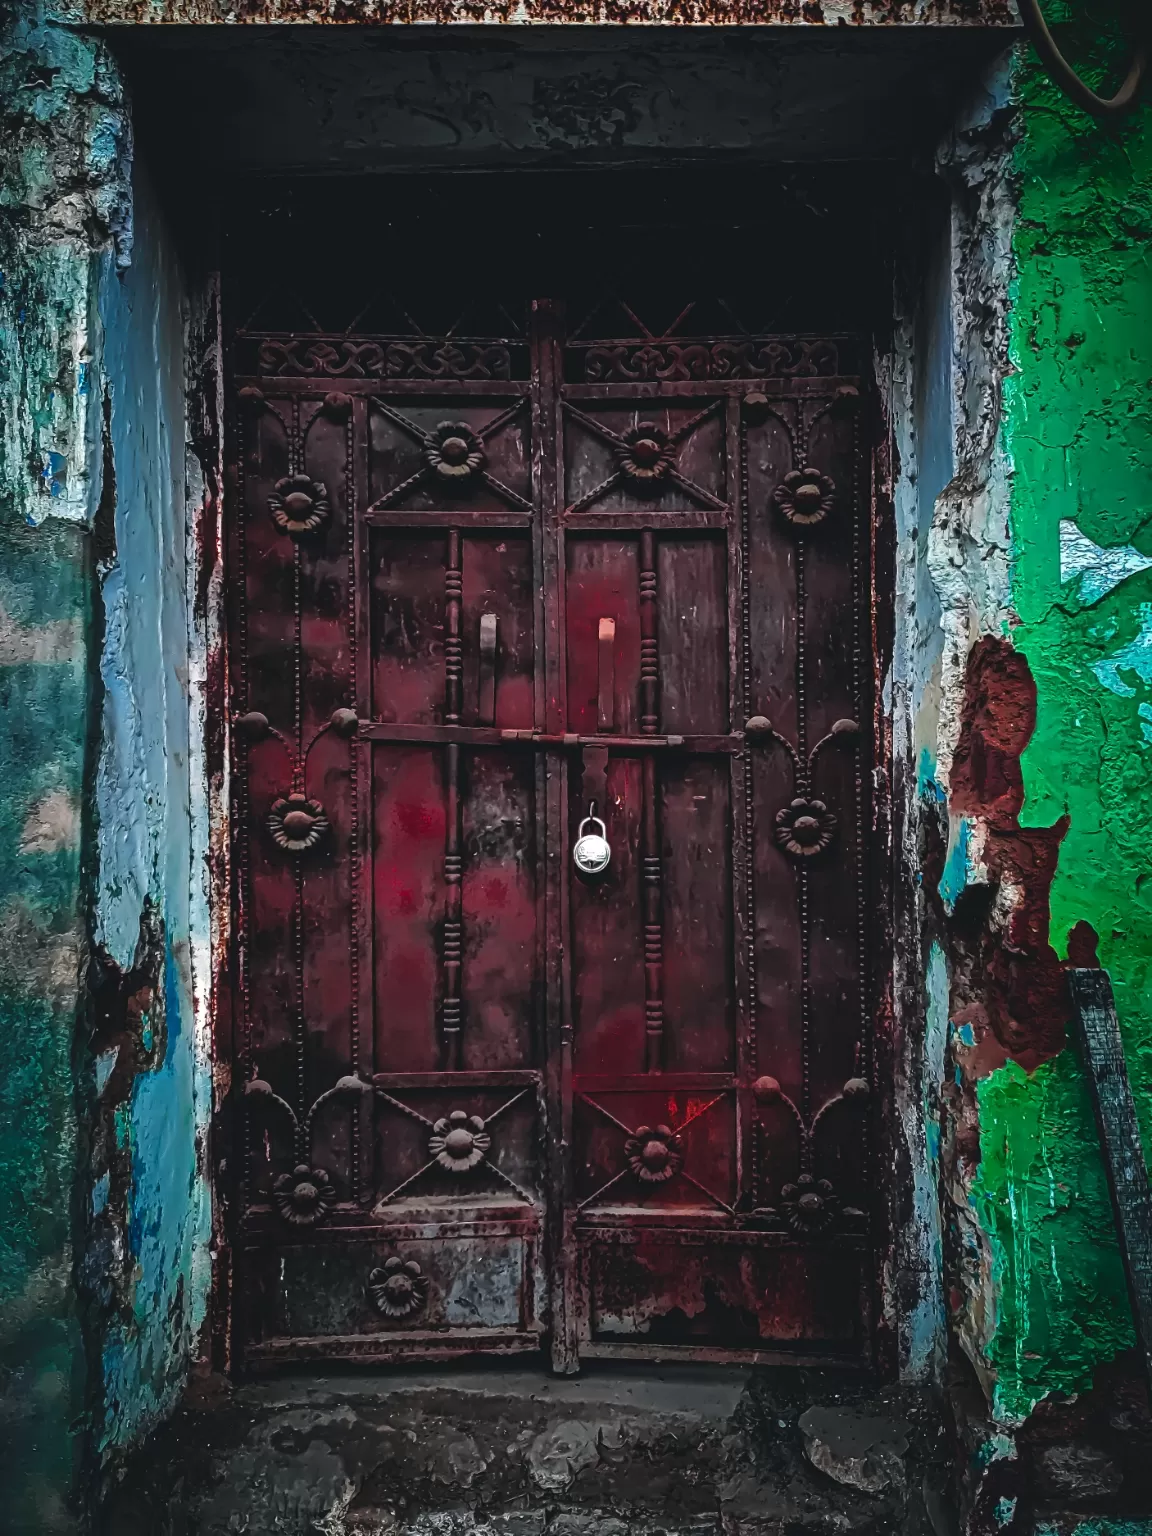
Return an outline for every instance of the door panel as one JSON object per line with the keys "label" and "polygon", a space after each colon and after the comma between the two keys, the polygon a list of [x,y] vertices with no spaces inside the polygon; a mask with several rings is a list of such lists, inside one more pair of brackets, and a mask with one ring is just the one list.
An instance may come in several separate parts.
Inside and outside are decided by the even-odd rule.
{"label": "door panel", "polygon": [[[529,529],[471,535],[462,539],[462,699],[461,720],[463,724],[532,729],[534,715],[534,657],[535,651],[532,542]],[[486,616],[495,621],[491,660],[484,654],[482,621]]]}
{"label": "door panel", "polygon": [[441,991],[441,936],[444,924],[446,888],[443,876],[446,818],[445,754],[442,749],[381,743],[372,750],[373,889],[372,894],[375,1063],[382,1072],[416,1072],[438,1061],[440,1053],[438,1007]]}
{"label": "door panel", "polygon": [[850,1355],[857,1343],[856,1324],[865,1279],[859,1253],[818,1255],[816,1262],[791,1247],[763,1244],[754,1247],[725,1240],[718,1234],[676,1232],[665,1236],[656,1229],[649,1232],[598,1237],[590,1244],[588,1283],[594,1300],[588,1356],[617,1353],[624,1342],[685,1348],[712,1358],[719,1352],[776,1349],[817,1360],[831,1350]]}
{"label": "door panel", "polygon": [[721,733],[729,730],[729,670],[727,607],[727,552],[724,538],[715,534],[683,538],[661,537],[656,553],[657,643],[659,662],[659,720],[663,730],[672,733]]}
{"label": "door panel", "polygon": [[733,961],[732,897],[734,874],[731,843],[732,815],[730,779],[726,763],[697,758],[670,762],[662,775],[659,812],[662,838],[664,1015],[667,1023],[664,1062],[668,1072],[735,1071],[737,1063],[735,1034],[738,1010]]}
{"label": "door panel", "polygon": [[[522,396],[512,400],[495,395],[482,402],[470,401],[455,394],[437,398],[394,391],[373,395],[368,404],[368,491],[373,507],[404,509],[411,512],[442,511],[465,494],[469,511],[499,512],[513,506],[531,512],[528,400]],[[458,459],[451,448],[445,457],[444,444],[462,443]]]}
{"label": "door panel", "polygon": [[657,400],[647,390],[633,402],[580,397],[566,405],[565,422],[566,515],[588,522],[623,513],[647,520],[673,513],[724,508],[727,496],[723,400]]}
{"label": "door panel", "polygon": [[[869,469],[860,423],[861,374],[855,341],[685,335],[690,305],[665,334],[608,304],[567,331],[561,304],[538,301],[527,333],[475,337],[238,335],[234,341],[229,573],[234,795],[236,1180],[233,1192],[238,1344],[254,1358],[382,1358],[550,1348],[559,1369],[600,1354],[862,1359],[869,1349],[871,1055],[867,974]],[[579,873],[571,849],[588,817],[602,821],[612,856],[600,874]]]}
{"label": "door panel", "polygon": [[368,563],[371,583],[370,639],[371,645],[371,704],[373,717],[384,721],[416,725],[441,723],[444,715],[444,678],[443,653],[446,608],[445,577],[448,549],[448,532],[373,527],[369,535]]}
{"label": "door panel", "polygon": [[[568,538],[565,639],[567,659],[567,727],[572,732],[595,733],[601,729],[629,734],[639,730],[638,718],[641,639],[638,609],[639,552],[637,539]],[[601,621],[606,618],[612,623],[611,638],[601,639]]]}

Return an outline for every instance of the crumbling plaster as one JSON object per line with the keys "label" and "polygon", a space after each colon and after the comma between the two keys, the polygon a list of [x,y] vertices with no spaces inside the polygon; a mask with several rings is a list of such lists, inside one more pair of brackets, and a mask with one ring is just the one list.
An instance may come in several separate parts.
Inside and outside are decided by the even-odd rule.
{"label": "crumbling plaster", "polygon": [[[1113,975],[1141,1121],[1149,1134],[1148,843],[1149,658],[1148,365],[1152,303],[1148,255],[1152,112],[1107,132],[1067,105],[1024,51],[1011,78],[976,102],[940,152],[940,171],[952,190],[950,316],[932,321],[929,281],[896,371],[897,637],[890,686],[897,781],[919,784],[901,832],[901,863],[920,872],[896,952],[905,1006],[906,1141],[917,1193],[939,1174],[941,1230],[920,1198],[905,1229],[905,1265],[941,1249],[950,1327],[984,1392],[983,1427],[970,1438],[977,1463],[971,1530],[1015,1529],[1020,1469],[1016,1432],[1040,1402],[1080,1394],[1134,1340],[1104,1178],[1079,1060],[1067,1041],[1062,964],[1104,964]],[[942,333],[949,332],[953,470],[944,486],[925,485],[928,389],[900,407],[916,367],[940,354]],[[914,1369],[927,1359],[918,1326],[930,1302],[924,1285],[917,1307],[905,1307],[904,1359]],[[1079,12],[1098,66],[1110,62],[1093,15]],[[948,1020],[943,1054],[938,1023],[942,1006]]]}
{"label": "crumbling plaster", "polygon": [[[1051,931],[1057,953],[1083,963],[1095,951],[1112,976],[1146,1148],[1152,1128],[1152,1001],[1149,944],[1149,674],[1143,645],[1152,588],[1142,558],[1152,551],[1149,366],[1152,349],[1152,108],[1112,132],[1103,132],[1057,96],[1038,69],[1027,67],[1019,84],[1029,131],[1017,147],[1014,169],[1019,188],[1004,444],[1012,460],[1012,644],[1034,680],[1036,726],[1022,753],[1022,828],[1033,840],[1043,828],[1064,828],[1051,879]],[[1082,1391],[1096,1365],[1132,1342],[1128,1308],[1092,1120],[1078,1062],[1059,1038],[1039,1064],[1016,1059],[983,1075],[979,1087],[981,1164],[973,1193],[993,1246],[1000,1294],[998,1326],[989,1353],[997,1375],[996,1403],[1003,1416],[1023,1416],[1045,1393]],[[1094,45],[1097,67],[1116,63],[1089,28],[1095,18],[1079,8],[1081,57]],[[1069,523],[1084,538],[1069,571]]]}
{"label": "crumbling plaster", "polygon": [[[990,1265],[965,1193],[949,1188],[956,1167],[950,1143],[954,1117],[948,1102],[948,1053],[957,960],[941,896],[949,873],[980,833],[950,802],[950,767],[961,736],[967,666],[980,636],[1001,633],[1009,610],[1008,466],[1000,435],[1002,382],[1008,366],[1008,316],[1014,198],[1010,175],[1012,147],[1020,128],[1012,99],[1013,56],[1005,53],[974,90],[938,152],[938,172],[947,197],[936,216],[929,210],[897,261],[895,306],[896,324],[890,356],[877,358],[878,379],[889,409],[895,560],[893,659],[884,683],[885,714],[891,723],[893,830],[895,848],[894,983],[899,1164],[907,1196],[896,1212],[895,1270],[888,1288],[903,1375],[910,1380],[941,1379],[946,1351],[945,1272],[956,1269],[956,1226],[964,1229],[962,1268],[977,1263],[972,1308],[954,1310],[952,1321],[969,1334],[979,1333]],[[961,887],[982,876],[961,862]],[[982,1340],[973,1339],[974,1356],[983,1360]]]}
{"label": "crumbling plaster", "polygon": [[[93,1210],[93,1222],[105,1226],[115,1207],[117,1176],[122,1178],[127,1245],[122,1257],[105,1231],[90,1252],[125,1268],[124,1287],[103,1343],[102,1448],[130,1443],[173,1407],[199,1338],[207,1300],[209,1209],[205,1143],[210,1089],[207,1037],[194,1009],[192,900],[202,872],[192,864],[188,577],[186,566],[185,333],[187,317],[182,278],[145,176],[138,169],[134,189],[136,233],[132,265],[120,275],[105,261],[100,276],[101,369],[115,478],[114,548],[100,552],[103,619],[101,741],[95,784],[97,877],[93,913],[98,978],[97,1072],[105,1079],[94,1122],[94,1181],[109,1177],[112,1187]],[[124,1071],[121,1055],[134,1056],[133,1070]]]}
{"label": "crumbling plaster", "polygon": [[0,100],[7,153],[0,176],[0,616],[0,837],[0,1025],[5,1061],[0,1141],[0,1464],[5,1530],[70,1531],[81,1519],[85,1477],[173,1406],[205,1312],[208,1202],[201,1132],[207,1121],[204,1016],[192,978],[204,900],[195,907],[190,809],[189,588],[186,555],[185,399],[182,280],[133,158],[129,117],[118,69],[104,43],[63,30],[31,7],[8,19],[0,36]]}

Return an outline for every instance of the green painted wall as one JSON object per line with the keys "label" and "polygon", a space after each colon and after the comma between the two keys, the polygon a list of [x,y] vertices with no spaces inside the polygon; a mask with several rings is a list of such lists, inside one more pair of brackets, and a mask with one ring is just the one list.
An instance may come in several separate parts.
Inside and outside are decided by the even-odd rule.
{"label": "green painted wall", "polygon": [[[1025,129],[1017,151],[1019,204],[1015,238],[1017,271],[1012,311],[1012,375],[1006,391],[1005,435],[1014,470],[1012,493],[1014,644],[1027,658],[1038,687],[1037,727],[1023,760],[1026,794],[1022,825],[1047,826],[1070,815],[1051,899],[1052,942],[1063,956],[1069,929],[1084,919],[1098,932],[1100,961],[1112,973],[1147,1147],[1152,1144],[1152,568],[1152,471],[1152,104],[1119,128],[1097,126],[1056,94],[1029,54],[1018,79]],[[1133,1342],[1128,1308],[1096,1138],[1078,1061],[1070,1048],[1029,1075],[1011,1063],[978,1084],[981,1160],[972,1200],[992,1243],[998,1293],[990,1362],[997,1375],[995,1410],[1004,1419],[1022,1418],[1045,1393],[1087,1387],[1092,1367]],[[1081,30],[1076,58],[1107,58],[1107,47],[1090,41],[1114,7],[1089,8],[1078,0],[1070,8]]]}

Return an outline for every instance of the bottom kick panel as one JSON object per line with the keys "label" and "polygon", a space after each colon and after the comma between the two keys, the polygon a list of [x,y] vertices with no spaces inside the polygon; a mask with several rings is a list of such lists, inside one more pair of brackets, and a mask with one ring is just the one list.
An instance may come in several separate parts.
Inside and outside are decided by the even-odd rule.
{"label": "bottom kick panel", "polygon": [[253,1251],[245,1256],[249,1302],[247,1351],[253,1356],[368,1358],[409,1354],[425,1357],[446,1351],[536,1348],[546,1323],[547,1299],[537,1234],[470,1235],[465,1231],[450,1238],[376,1237],[368,1241],[328,1242]]}
{"label": "bottom kick panel", "polygon": [[507,1356],[538,1352],[542,1342],[542,1333],[509,1333],[498,1330],[414,1331],[401,1335],[339,1335],[324,1337],[280,1338],[246,1346],[246,1362],[255,1366],[317,1361],[372,1363],[400,1361],[441,1362],[474,1355]]}
{"label": "bottom kick panel", "polygon": [[717,1234],[702,1242],[700,1234],[653,1228],[583,1236],[581,1257],[588,1297],[585,1339],[600,1346],[666,1346],[844,1357],[858,1357],[867,1343],[867,1248],[863,1245],[804,1245],[753,1234]]}

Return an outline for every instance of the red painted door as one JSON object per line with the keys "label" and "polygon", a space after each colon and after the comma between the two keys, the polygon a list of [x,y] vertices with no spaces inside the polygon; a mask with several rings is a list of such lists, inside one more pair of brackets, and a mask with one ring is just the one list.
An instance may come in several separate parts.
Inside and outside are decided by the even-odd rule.
{"label": "red painted door", "polygon": [[483,337],[239,335],[234,343],[230,576],[236,938],[235,1335],[249,1358],[437,1356],[536,1349],[547,1340],[560,1369],[593,1355],[860,1357],[868,1350],[870,1060],[866,888],[869,762],[869,480],[858,344],[701,332],[693,306],[660,335],[617,304],[578,317],[541,300],[521,331]]}

